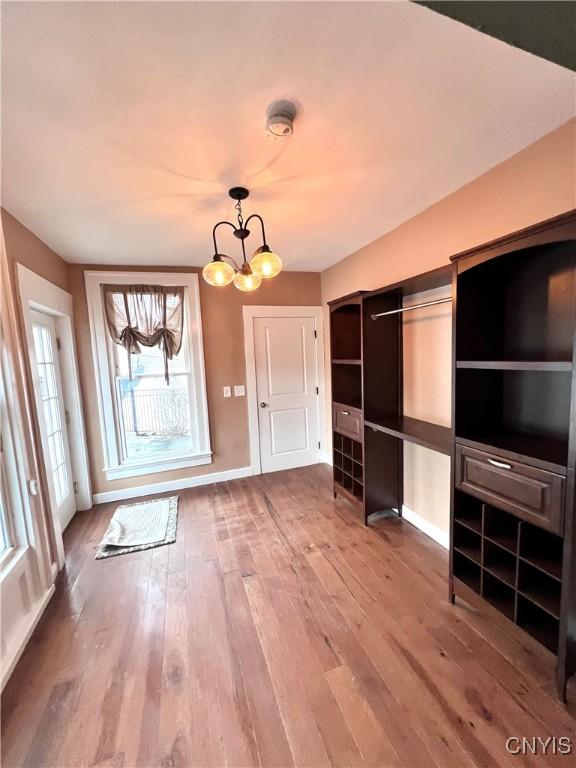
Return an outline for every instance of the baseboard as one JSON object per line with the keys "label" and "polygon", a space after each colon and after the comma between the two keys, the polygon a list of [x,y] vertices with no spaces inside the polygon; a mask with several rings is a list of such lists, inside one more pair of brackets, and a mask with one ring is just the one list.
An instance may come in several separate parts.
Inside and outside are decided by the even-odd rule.
{"label": "baseboard", "polygon": [[321,456],[320,461],[319,463],[323,463],[327,464],[331,466],[333,465],[333,457],[331,453],[326,452],[322,452]]}
{"label": "baseboard", "polygon": [[[45,610],[55,590],[55,586],[53,584],[43,597],[38,602],[34,613],[19,637],[10,643],[10,649],[3,658],[2,671],[2,675],[0,691],[3,690],[15,667],[28,643],[29,640]],[[14,650],[11,649],[15,646]]]}
{"label": "baseboard", "polygon": [[175,491],[247,477],[253,474],[252,466],[248,466],[224,471],[205,474],[181,479],[138,486],[134,486],[130,488],[98,493],[94,494],[93,498],[94,504],[98,504],[123,500],[150,495]]}
{"label": "baseboard", "polygon": [[449,549],[449,533],[444,531],[424,518],[403,504],[402,511],[403,519],[410,523],[420,530],[446,549]]}

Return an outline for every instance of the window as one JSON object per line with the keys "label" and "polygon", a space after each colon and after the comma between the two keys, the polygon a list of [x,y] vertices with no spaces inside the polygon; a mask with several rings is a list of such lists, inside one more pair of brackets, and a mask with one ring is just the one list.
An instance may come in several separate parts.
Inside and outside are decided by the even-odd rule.
{"label": "window", "polygon": [[[197,276],[176,274],[95,273],[87,271],[86,278],[95,365],[100,386],[99,406],[103,441],[107,461],[106,474],[109,479],[131,476],[209,463],[211,459],[208,425],[202,347],[201,326]],[[159,347],[141,347],[141,353],[129,355],[125,348],[114,342],[107,331],[101,288],[105,285],[142,285],[184,286],[184,317],[182,343],[178,354],[168,361],[168,381],[166,381],[164,354]]]}

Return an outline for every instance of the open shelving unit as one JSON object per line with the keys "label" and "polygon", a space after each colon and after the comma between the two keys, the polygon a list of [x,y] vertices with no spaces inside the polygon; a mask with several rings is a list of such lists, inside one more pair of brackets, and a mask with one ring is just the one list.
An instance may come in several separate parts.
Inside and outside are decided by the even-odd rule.
{"label": "open shelving unit", "polygon": [[330,320],[333,432],[333,484],[334,496],[341,495],[363,510],[364,501],[364,479],[362,409],[363,405],[362,388],[362,292],[357,292],[330,303]]}
{"label": "open shelving unit", "polygon": [[507,617],[534,636],[554,653],[557,649],[560,624],[562,537],[541,530],[535,526],[456,490],[454,504],[453,552],[453,578],[480,595]]}
{"label": "open shelving unit", "polygon": [[[453,264],[370,292],[359,292],[330,303],[331,363],[333,399],[334,494],[346,497],[362,511],[366,525],[372,515],[384,513],[403,514],[403,442],[408,442],[451,456],[451,531],[449,591],[452,602],[458,596],[470,600],[474,593],[557,655],[557,684],[559,695],[565,699],[567,678],[576,672],[576,212],[571,212],[452,257]],[[403,312],[453,300],[452,428],[411,417],[403,412]],[[451,297],[414,304],[414,295],[451,285]]]}
{"label": "open shelving unit", "polygon": [[557,686],[560,697],[565,698],[567,678],[576,671],[576,567],[574,553],[576,542],[575,484],[576,458],[576,378],[574,369],[576,340],[576,216],[573,212],[452,258],[456,266],[454,328],[454,436],[450,593],[452,599],[471,590],[557,655]]}
{"label": "open shelving unit", "polygon": [[363,502],[363,447],[361,443],[335,431],[333,448],[334,454],[334,482],[345,492],[348,497],[352,496],[355,501]]}
{"label": "open shelving unit", "polygon": [[452,445],[452,430],[445,426],[407,416],[403,411],[404,392],[403,379],[403,316],[406,311],[417,312],[419,307],[429,303],[414,305],[412,300],[405,302],[416,294],[451,285],[453,270],[449,265],[363,295],[363,371],[366,495],[364,512],[367,521],[371,515],[392,510],[398,515],[402,515],[403,495],[403,442],[410,442],[450,456]]}

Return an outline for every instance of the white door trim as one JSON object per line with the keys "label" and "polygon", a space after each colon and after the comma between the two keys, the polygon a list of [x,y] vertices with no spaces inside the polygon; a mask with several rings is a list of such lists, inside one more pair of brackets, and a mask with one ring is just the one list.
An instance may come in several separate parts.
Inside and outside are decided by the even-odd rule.
{"label": "white door trim", "polygon": [[54,317],[57,325],[58,335],[61,341],[61,352],[60,359],[64,397],[70,416],[70,423],[68,431],[74,479],[77,483],[76,505],[79,510],[92,508],[92,491],[79,376],[73,329],[73,300],[72,295],[18,263],[18,279],[22,313],[27,342],[31,355],[35,354],[30,309],[39,311]]}
{"label": "white door trim", "polygon": [[[321,442],[326,434],[325,421],[325,385],[324,362],[323,323],[323,312],[321,306],[243,306],[244,343],[246,367],[246,390],[248,410],[249,437],[252,474],[257,475],[262,473],[261,465],[256,370],[253,324],[254,318],[286,318],[307,316],[314,318],[317,335],[316,347],[319,396],[319,434]],[[326,446],[322,445],[320,450],[321,454],[325,454]]]}

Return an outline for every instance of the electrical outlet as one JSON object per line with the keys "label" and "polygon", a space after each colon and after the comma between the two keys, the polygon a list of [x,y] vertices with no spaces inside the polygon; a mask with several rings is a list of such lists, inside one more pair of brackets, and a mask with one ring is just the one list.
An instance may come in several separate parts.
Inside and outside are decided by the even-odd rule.
{"label": "electrical outlet", "polygon": [[245,396],[245,386],[243,385],[234,385],[234,396],[237,397]]}
{"label": "electrical outlet", "polygon": [[229,386],[224,386],[223,389],[223,394],[224,398],[230,398],[231,396],[231,387]]}

